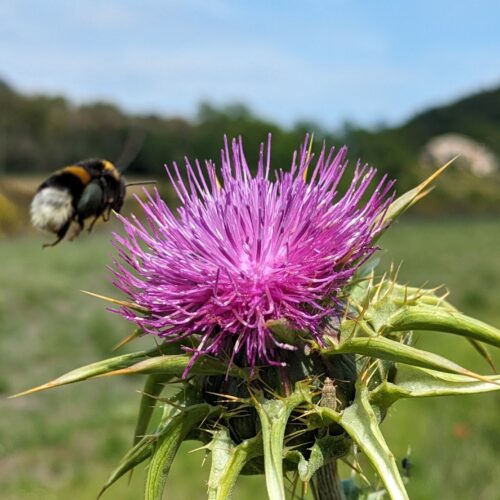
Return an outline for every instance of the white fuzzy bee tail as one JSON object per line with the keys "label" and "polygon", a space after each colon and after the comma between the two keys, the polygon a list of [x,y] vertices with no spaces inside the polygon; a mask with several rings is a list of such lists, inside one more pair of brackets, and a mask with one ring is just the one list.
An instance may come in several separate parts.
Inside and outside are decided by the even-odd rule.
{"label": "white fuzzy bee tail", "polygon": [[45,187],[36,194],[32,201],[30,211],[32,225],[40,230],[56,233],[66,224],[71,217],[73,212],[72,199],[70,192],[68,190],[54,187]]}

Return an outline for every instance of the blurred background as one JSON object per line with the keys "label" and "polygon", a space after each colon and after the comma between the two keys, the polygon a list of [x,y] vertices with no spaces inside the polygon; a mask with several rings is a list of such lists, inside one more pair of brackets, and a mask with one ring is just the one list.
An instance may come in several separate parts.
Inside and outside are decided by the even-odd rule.
{"label": "blurred background", "polygon": [[[141,381],[134,379],[92,381],[8,402],[6,396],[45,381],[75,367],[112,355],[113,345],[132,330],[122,319],[107,313],[103,304],[79,292],[83,289],[116,296],[107,269],[113,250],[109,240],[117,223],[99,224],[94,233],[43,251],[41,245],[52,238],[34,232],[29,226],[29,203],[38,185],[55,169],[90,156],[117,160],[132,137],[145,135],[142,147],[124,174],[131,180],[157,179],[164,196],[175,203],[162,165],[183,161],[183,157],[218,160],[223,136],[243,135],[250,164],[257,158],[259,143],[273,133],[273,168],[286,168],[306,132],[314,132],[316,144],[349,145],[352,165],[359,159],[398,179],[397,190],[403,192],[457,153],[461,155],[434,192],[383,237],[381,269],[403,262],[399,280],[416,285],[436,286],[445,283],[451,291],[450,302],[468,313],[500,327],[500,30],[500,3],[486,0],[479,3],[443,1],[397,2],[314,1],[236,2],[225,0],[70,2],[0,1],[0,354],[0,489],[4,499],[93,499],[113,467],[130,444]],[[500,398],[488,395],[400,403],[384,422],[384,433],[400,459],[411,449],[412,472],[408,488],[412,499],[497,499],[499,494]],[[176,463],[169,479],[169,499],[204,498],[208,468],[202,451],[194,451]],[[473,369],[488,372],[488,367],[463,341],[424,334],[418,345],[438,351]],[[145,471],[142,466],[129,485],[125,479],[105,495],[112,499],[140,499]],[[264,497],[263,477],[240,481],[237,499]],[[129,196],[123,212],[137,211],[137,205]],[[144,339],[130,349],[149,346],[152,340]],[[197,443],[186,443],[185,452],[196,449]]]}

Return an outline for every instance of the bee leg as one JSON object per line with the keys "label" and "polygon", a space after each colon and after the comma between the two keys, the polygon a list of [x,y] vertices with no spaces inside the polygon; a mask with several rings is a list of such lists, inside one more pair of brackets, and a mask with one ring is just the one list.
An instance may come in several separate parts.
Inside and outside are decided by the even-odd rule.
{"label": "bee leg", "polygon": [[72,241],[79,236],[79,235],[84,228],[84,223],[82,219],[78,218],[74,221],[77,223],[77,226],[74,231],[70,239],[70,241]]}
{"label": "bee leg", "polygon": [[55,246],[65,237],[63,236],[59,236],[54,242],[50,243],[46,243],[42,245],[42,248],[54,247]]}
{"label": "bee leg", "polygon": [[95,224],[101,215],[102,214],[97,214],[99,215],[96,215],[89,226],[87,230],[89,233],[91,232]]}
{"label": "bee leg", "polygon": [[65,225],[61,227],[57,233],[56,233],[58,237],[53,243],[47,243],[42,245],[42,248],[53,247],[59,243],[65,236],[70,226],[71,222],[71,220],[69,220]]}
{"label": "bee leg", "polygon": [[109,205],[107,212],[103,212],[102,217],[103,215],[103,219],[105,222],[109,221],[112,208]]}

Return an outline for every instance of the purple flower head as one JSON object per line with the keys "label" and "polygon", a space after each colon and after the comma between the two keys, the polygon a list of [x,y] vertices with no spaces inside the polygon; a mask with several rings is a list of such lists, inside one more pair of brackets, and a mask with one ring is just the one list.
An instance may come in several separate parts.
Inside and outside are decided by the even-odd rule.
{"label": "purple flower head", "polygon": [[134,215],[129,219],[121,217],[126,236],[114,235],[120,258],[115,264],[115,285],[146,313],[140,316],[134,311],[124,307],[119,312],[149,333],[172,340],[194,336],[193,359],[205,354],[233,357],[238,352],[250,367],[260,363],[280,364],[280,349],[294,349],[277,340],[266,325],[269,320],[286,319],[297,328],[308,330],[314,339],[322,344],[322,320],[328,315],[340,315],[342,308],[340,291],[348,282],[359,265],[375,251],[372,241],[381,229],[381,216],[390,202],[389,192],[393,184],[384,177],[369,196],[364,196],[376,173],[375,169],[357,164],[349,188],[340,196],[336,189],[346,168],[347,147],[343,147],[335,154],[324,146],[316,162],[307,151],[307,138],[298,155],[294,153],[290,171],[277,170],[272,181],[270,171],[270,147],[261,146],[256,176],[252,174],[246,163],[241,138],[229,144],[226,139],[220,170],[209,160],[204,170],[197,160],[193,166],[186,160],[185,181],[175,163],[167,171],[181,204],[176,217],[156,191],[141,203],[147,222],[143,225]]}

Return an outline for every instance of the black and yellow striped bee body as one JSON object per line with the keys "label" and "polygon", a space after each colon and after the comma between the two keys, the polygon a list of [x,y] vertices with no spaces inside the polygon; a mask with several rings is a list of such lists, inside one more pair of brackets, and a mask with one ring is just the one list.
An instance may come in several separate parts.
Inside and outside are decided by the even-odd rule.
{"label": "black and yellow striped bee body", "polygon": [[119,212],[123,206],[126,188],[124,180],[119,170],[110,161],[102,159],[88,159],[63,168],[55,172],[40,185],[31,203],[31,222],[38,229],[56,234],[58,239],[50,244],[43,246],[54,246],[62,240],[73,222],[78,225],[74,236],[78,235],[84,227],[86,219],[93,218],[88,229],[90,231],[97,220],[102,216],[104,220],[108,220],[111,210]]}

